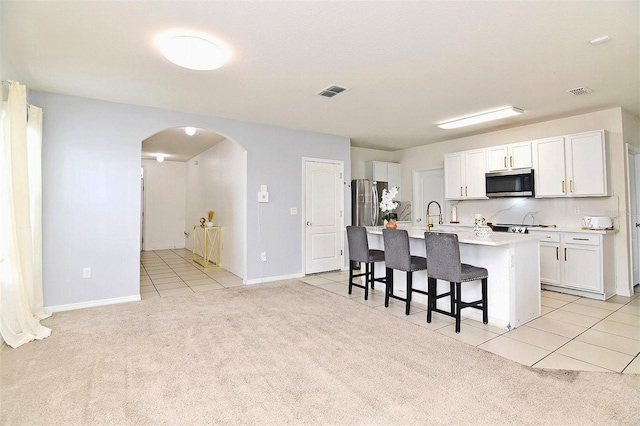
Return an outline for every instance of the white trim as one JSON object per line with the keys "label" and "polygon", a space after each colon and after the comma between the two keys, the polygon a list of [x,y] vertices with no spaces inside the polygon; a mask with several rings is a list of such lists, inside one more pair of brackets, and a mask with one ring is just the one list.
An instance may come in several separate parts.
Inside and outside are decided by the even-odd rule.
{"label": "white trim", "polygon": [[[631,155],[640,155],[640,149],[626,142],[625,158],[626,156],[626,171],[627,203],[626,207],[628,212],[627,217],[628,235],[627,242],[628,264],[628,280],[629,284],[627,289],[627,294],[621,294],[618,288],[616,288],[616,293],[623,296],[630,297],[633,295],[634,291],[633,289],[635,284],[633,281],[633,264],[634,260],[633,257],[639,255],[633,252],[633,239],[631,233],[635,227],[635,223],[632,223],[631,211],[631,206],[632,198],[635,199],[635,194],[633,198],[631,194],[630,171],[629,173]],[[636,173],[640,172],[636,169]]]}
{"label": "white trim", "polygon": [[50,312],[57,312],[80,309],[115,304],[130,302],[140,301],[142,299],[138,293],[137,295],[116,298],[96,300],[92,301],[75,303],[63,305],[52,306],[44,307],[45,311]]}
{"label": "white trim", "polygon": [[283,280],[301,278],[305,276],[304,274],[300,273],[297,273],[293,274],[278,276],[264,278],[260,278],[251,280],[247,280],[244,284],[245,285],[250,285],[270,282]]}

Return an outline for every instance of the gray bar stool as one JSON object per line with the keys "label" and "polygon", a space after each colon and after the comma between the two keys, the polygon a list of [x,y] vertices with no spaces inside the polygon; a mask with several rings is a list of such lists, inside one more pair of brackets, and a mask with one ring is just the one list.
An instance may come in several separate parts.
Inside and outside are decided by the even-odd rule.
{"label": "gray bar stool", "polygon": [[[413,272],[427,269],[427,258],[410,255],[410,246],[408,234],[406,230],[390,229],[383,229],[383,235],[386,272],[386,284],[385,307],[388,307],[390,297],[406,302],[405,314],[409,316],[410,310],[410,304],[413,292],[415,292],[427,295],[426,291],[412,289],[412,274]],[[402,298],[393,294],[393,269],[406,272],[407,289],[406,290],[406,298]]]}
{"label": "gray bar stool", "polygon": [[[427,273],[428,277],[428,296],[427,322],[430,323],[433,311],[456,318],[455,332],[460,333],[460,309],[470,307],[482,310],[484,324],[488,324],[487,295],[487,287],[488,273],[487,269],[461,263],[458,236],[452,233],[425,232],[426,255],[429,266]],[[461,283],[481,280],[482,290],[482,299],[471,302],[463,302],[461,298]],[[451,296],[451,311],[447,312],[436,307],[437,298]],[[450,282],[450,292],[439,295],[437,293],[437,279]]]}
{"label": "gray bar stool", "polygon": [[[352,294],[352,286],[363,288],[365,293],[363,298],[368,301],[368,285],[373,289],[376,281],[385,283],[385,278],[375,278],[375,270],[374,263],[385,261],[384,252],[380,250],[369,250],[366,229],[360,226],[347,226],[347,232],[349,255],[350,264],[349,267],[349,286],[348,293]],[[361,262],[365,263],[365,273],[353,274],[353,262]],[[353,278],[361,277],[365,276],[365,281],[364,286],[353,282]]]}

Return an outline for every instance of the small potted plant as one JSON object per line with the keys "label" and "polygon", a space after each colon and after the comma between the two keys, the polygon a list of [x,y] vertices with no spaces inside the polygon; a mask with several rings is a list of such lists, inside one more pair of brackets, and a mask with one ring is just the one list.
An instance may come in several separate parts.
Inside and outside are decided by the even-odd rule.
{"label": "small potted plant", "polygon": [[391,214],[398,206],[398,202],[392,201],[398,192],[398,187],[394,186],[389,190],[383,189],[380,205],[380,209],[384,214],[383,218],[386,228],[391,229],[396,229],[397,225],[394,219],[396,216]]}

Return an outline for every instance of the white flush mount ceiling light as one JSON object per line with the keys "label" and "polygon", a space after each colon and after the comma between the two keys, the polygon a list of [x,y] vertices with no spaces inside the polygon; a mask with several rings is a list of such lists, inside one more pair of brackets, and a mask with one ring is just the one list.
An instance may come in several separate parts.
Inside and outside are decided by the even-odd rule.
{"label": "white flush mount ceiling light", "polygon": [[157,162],[161,163],[165,160],[165,156],[160,154],[156,156],[156,158]]}
{"label": "white flush mount ceiling light", "polygon": [[188,126],[190,127],[185,127],[184,131],[188,136],[192,136],[195,135],[196,131],[195,127],[192,127]]}
{"label": "white flush mount ceiling light", "polygon": [[220,42],[210,37],[200,34],[170,32],[159,37],[158,42],[160,48],[163,54],[168,60],[177,65],[186,68],[194,70],[213,70],[219,68],[225,63],[227,56],[226,52]]}
{"label": "white flush mount ceiling light", "polygon": [[524,113],[524,110],[514,107],[508,107],[472,116],[466,117],[437,124],[437,127],[444,129],[452,129],[486,122],[499,119],[518,115]]}
{"label": "white flush mount ceiling light", "polygon": [[600,37],[590,40],[590,43],[594,45],[605,43],[609,41],[610,39],[611,38],[607,35]]}

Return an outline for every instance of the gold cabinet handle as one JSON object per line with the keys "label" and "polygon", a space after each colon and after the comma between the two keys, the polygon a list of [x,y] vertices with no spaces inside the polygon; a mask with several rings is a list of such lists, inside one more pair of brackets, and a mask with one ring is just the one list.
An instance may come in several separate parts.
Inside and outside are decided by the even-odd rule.
{"label": "gold cabinet handle", "polygon": [[507,159],[505,155],[504,160],[504,166],[506,169],[507,165]]}
{"label": "gold cabinet handle", "polygon": [[464,195],[463,192],[463,188],[461,185],[460,190],[460,195],[463,196]]}
{"label": "gold cabinet handle", "polygon": [[513,167],[513,156],[510,156],[510,167]]}
{"label": "gold cabinet handle", "polygon": [[570,191],[571,193],[575,192],[573,190],[573,180],[570,180]]}
{"label": "gold cabinet handle", "polygon": [[468,188],[469,187],[465,186],[465,196],[468,196]]}
{"label": "gold cabinet handle", "polygon": [[575,237],[571,239],[574,239],[572,240],[581,241],[589,241],[589,238],[577,238]]}
{"label": "gold cabinet handle", "polygon": [[559,247],[556,247],[556,260],[559,260]]}
{"label": "gold cabinet handle", "polygon": [[567,261],[567,249],[565,246],[564,251],[564,260]]}
{"label": "gold cabinet handle", "polygon": [[566,181],[562,180],[562,191],[564,194],[565,190],[565,182]]}

